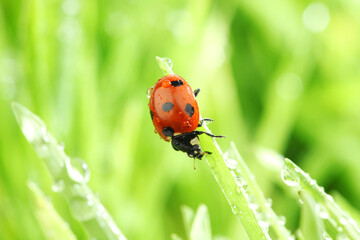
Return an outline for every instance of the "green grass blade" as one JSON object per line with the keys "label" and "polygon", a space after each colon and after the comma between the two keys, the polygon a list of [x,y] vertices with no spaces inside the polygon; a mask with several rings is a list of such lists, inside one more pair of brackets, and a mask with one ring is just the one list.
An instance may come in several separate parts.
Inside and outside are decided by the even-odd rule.
{"label": "green grass blade", "polygon": [[172,68],[173,64],[170,58],[164,57],[162,58],[157,56],[156,59],[158,63],[159,67],[160,67],[164,74],[165,75],[174,74]]}
{"label": "green grass blade", "polygon": [[194,218],[192,226],[190,233],[190,239],[193,240],[201,239],[202,240],[211,240],[212,238],[210,222],[208,210],[206,206],[206,205],[203,204],[199,206],[199,207]]}
{"label": "green grass blade", "polygon": [[35,183],[29,181],[28,186],[30,190],[32,199],[34,203],[35,207],[35,215],[47,239],[58,240],[68,239],[69,240],[75,240],[76,238],[69,227],[59,215],[53,207],[51,203],[47,201],[45,196]]}
{"label": "green grass blade", "polygon": [[188,238],[190,238],[190,234],[191,228],[194,218],[195,214],[193,210],[189,207],[184,205],[184,206],[181,207],[181,210],[183,217],[184,224],[185,230],[186,233]]}
{"label": "green grass blade", "polygon": [[[244,186],[240,185],[236,182],[236,178],[234,178],[233,173],[226,164],[223,158],[223,154],[215,139],[210,138],[207,136],[200,136],[200,140],[202,148],[213,153],[206,156],[207,163],[226,198],[232,210],[250,239],[255,239],[259,240],[264,239],[270,239],[266,227],[262,228],[259,223],[254,211],[250,207],[250,203]],[[172,61],[168,58],[161,58],[157,57],[156,59],[160,67],[166,75],[172,73]],[[202,126],[203,130],[210,133],[210,131],[206,126]]]}
{"label": "green grass blade", "polygon": [[278,217],[271,207],[271,199],[266,199],[260,187],[255,180],[254,176],[249,169],[239,153],[234,143],[231,141],[231,147],[224,155],[226,162],[233,168],[232,170],[235,174],[237,183],[241,185],[245,183],[247,184],[247,191],[252,201],[251,205],[254,209],[258,218],[263,224],[267,224],[274,234],[274,238],[287,240],[292,237],[290,231],[286,229],[285,224],[284,217]]}
{"label": "green grass blade", "polygon": [[[247,191],[244,184],[238,184],[236,180],[236,176],[234,177],[233,173],[226,164],[223,158],[223,154],[215,139],[210,138],[207,136],[200,136],[200,140],[202,148],[208,151],[212,152],[212,154],[206,156],[206,160],[214,176],[227,200],[233,212],[237,218],[248,235],[249,239],[270,239],[266,228],[261,227],[257,218],[253,210],[250,208],[251,204],[249,201]],[[206,126],[202,126],[205,131],[210,133],[210,130]]]}
{"label": "green grass blade", "polygon": [[331,196],[325,193],[323,188],[318,186],[315,180],[311,178],[308,174],[303,171],[295,164],[289,159],[285,159],[285,164],[284,168],[282,172],[282,177],[285,183],[290,186],[298,187],[305,192],[310,193],[317,203],[322,205],[326,211],[323,214],[324,219],[330,219],[334,220],[338,230],[338,234],[342,235],[346,234],[350,239],[360,239],[360,231],[358,226],[354,219],[353,219],[347,214],[343,212],[340,208],[335,202]]}
{"label": "green grass blade", "polygon": [[335,192],[331,195],[333,195],[336,202],[341,208],[342,209],[351,215],[351,216],[356,222],[359,227],[360,223],[360,211],[352,206],[339,192]]}
{"label": "green grass blade", "polygon": [[107,211],[95,195],[87,185],[89,178],[89,172],[86,163],[82,160],[70,158],[65,154],[63,146],[59,145],[54,137],[48,132],[44,123],[39,117],[35,115],[22,105],[14,102],[12,105],[15,116],[28,142],[32,145],[39,157],[43,159],[53,179],[53,190],[62,194],[68,202],[73,215],[78,221],[82,223],[88,234],[91,238],[102,239],[126,239],[120,231]]}
{"label": "green grass blade", "polygon": [[323,236],[325,232],[324,227],[319,215],[320,212],[319,207],[312,196],[312,195],[309,194],[305,192],[299,191],[299,196],[303,203],[302,205],[301,214],[300,227],[302,235],[304,239],[323,240]]}

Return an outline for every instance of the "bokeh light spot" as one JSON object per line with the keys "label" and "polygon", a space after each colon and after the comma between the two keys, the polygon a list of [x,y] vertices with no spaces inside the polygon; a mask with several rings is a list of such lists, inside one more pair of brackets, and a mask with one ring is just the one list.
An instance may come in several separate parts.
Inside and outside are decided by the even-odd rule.
{"label": "bokeh light spot", "polygon": [[302,17],[304,26],[310,31],[315,33],[318,32],[325,30],[328,25],[330,20],[330,16],[328,7],[323,3],[319,2],[314,2],[310,4],[309,4],[304,11]]}

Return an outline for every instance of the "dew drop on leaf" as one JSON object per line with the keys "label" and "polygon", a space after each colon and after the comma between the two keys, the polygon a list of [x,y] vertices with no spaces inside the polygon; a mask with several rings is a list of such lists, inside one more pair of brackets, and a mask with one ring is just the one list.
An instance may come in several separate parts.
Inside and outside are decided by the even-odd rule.
{"label": "dew drop on leaf", "polygon": [[147,91],[146,96],[147,94],[147,98],[150,98],[153,93],[154,89],[154,87],[150,87]]}
{"label": "dew drop on leaf", "polygon": [[273,199],[270,198],[266,199],[265,205],[266,207],[271,208],[272,204],[272,200]]}
{"label": "dew drop on leaf", "polygon": [[63,191],[65,186],[64,181],[63,179],[58,179],[60,180],[54,180],[53,184],[52,185],[52,191],[57,192],[61,192]]}
{"label": "dew drop on leaf", "polygon": [[281,173],[282,180],[289,186],[297,186],[299,183],[298,179],[291,175],[291,173],[290,173],[288,168],[285,165]]}
{"label": "dew drop on leaf", "polygon": [[96,215],[97,208],[95,202],[95,200],[92,195],[89,194],[85,196],[77,196],[69,200],[71,211],[72,213],[75,218],[80,221],[86,221],[91,219],[95,217]]}
{"label": "dew drop on leaf", "polygon": [[327,232],[324,232],[323,235],[324,240],[332,240],[332,239]]}
{"label": "dew drop on leaf", "polygon": [[87,165],[82,159],[78,158],[67,158],[66,161],[66,168],[69,175],[71,179],[77,182],[82,183],[87,183],[89,180],[90,176],[90,172]]}
{"label": "dew drop on leaf", "polygon": [[223,155],[223,158],[228,168],[232,169],[236,169],[238,165],[238,163],[235,159],[235,154],[232,148],[230,148],[230,149],[226,151]]}

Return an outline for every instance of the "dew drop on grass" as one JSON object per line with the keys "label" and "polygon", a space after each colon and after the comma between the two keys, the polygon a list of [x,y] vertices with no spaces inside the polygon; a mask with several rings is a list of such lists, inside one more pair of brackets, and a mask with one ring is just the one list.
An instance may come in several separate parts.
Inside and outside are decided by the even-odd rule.
{"label": "dew drop on grass", "polygon": [[320,218],[325,219],[329,219],[329,214],[325,208],[321,207],[320,206],[319,214]]}
{"label": "dew drop on grass", "polygon": [[153,93],[154,89],[154,87],[150,87],[147,91],[146,96],[147,94],[147,98],[150,98]]}
{"label": "dew drop on grass", "polygon": [[285,165],[281,173],[282,180],[289,186],[297,186],[299,184],[299,180],[295,177],[290,174],[292,173],[290,173],[288,168]]}
{"label": "dew drop on grass", "polygon": [[285,216],[279,216],[277,219],[277,224],[280,225],[285,225],[286,221],[286,220]]}
{"label": "dew drop on grass", "polygon": [[95,200],[91,194],[89,194],[85,196],[77,196],[71,199],[70,199],[69,203],[71,210],[72,213],[75,218],[80,221],[87,221],[95,217],[97,210],[96,203],[95,205]]}
{"label": "dew drop on grass", "polygon": [[233,204],[231,207],[232,210],[235,215],[241,214],[241,210],[239,208],[236,204]]}
{"label": "dew drop on grass", "polygon": [[271,208],[272,204],[272,200],[273,199],[270,198],[266,199],[265,205],[266,207]]}
{"label": "dew drop on grass", "polygon": [[324,240],[332,240],[332,239],[327,232],[324,232],[323,235]]}
{"label": "dew drop on grass", "polygon": [[231,148],[228,150],[223,154],[223,158],[228,168],[232,169],[236,169],[238,167],[238,163],[235,159],[235,154],[232,148]]}
{"label": "dew drop on grass", "polygon": [[57,147],[58,147],[59,152],[60,151],[64,151],[65,149],[65,144],[62,142],[60,142]]}
{"label": "dew drop on grass", "polygon": [[259,220],[258,222],[261,228],[266,232],[268,232],[268,227],[269,229],[270,223],[267,221]]}
{"label": "dew drop on grass", "polygon": [[173,68],[173,63],[171,59],[166,57],[163,57],[162,60],[167,66],[170,70]]}
{"label": "dew drop on grass", "polygon": [[60,180],[55,180],[52,185],[52,190],[55,192],[59,192],[63,191],[65,186],[64,181],[63,179],[58,179]]}
{"label": "dew drop on grass", "polygon": [[247,183],[243,178],[239,176],[236,176],[234,177],[236,182],[239,187],[240,187],[245,191],[247,191],[248,184]]}
{"label": "dew drop on grass", "polygon": [[337,233],[336,240],[350,240],[350,238],[344,233],[339,233],[338,235]]}
{"label": "dew drop on grass", "polygon": [[89,180],[90,176],[90,172],[87,165],[82,159],[78,158],[67,158],[66,161],[66,168],[69,175],[71,179],[77,182],[82,183],[87,183]]}

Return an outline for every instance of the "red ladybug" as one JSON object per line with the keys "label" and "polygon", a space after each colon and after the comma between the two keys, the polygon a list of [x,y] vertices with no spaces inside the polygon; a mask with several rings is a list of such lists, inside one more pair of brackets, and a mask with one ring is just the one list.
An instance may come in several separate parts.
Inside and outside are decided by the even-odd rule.
{"label": "red ladybug", "polygon": [[155,86],[150,88],[148,94],[150,98],[149,105],[151,118],[155,127],[155,132],[159,134],[161,138],[168,142],[171,141],[173,148],[177,151],[181,151],[186,152],[189,157],[196,159],[201,159],[206,154],[211,154],[211,152],[205,151],[203,152],[200,147],[198,135],[205,134],[211,137],[215,137],[220,138],[225,136],[218,136],[202,131],[196,131],[196,128],[201,126],[204,121],[213,121],[210,119],[202,119],[199,123],[199,108],[195,97],[199,94],[200,89],[197,89],[193,92],[189,84],[180,76],[174,74],[170,74],[159,79]]}

